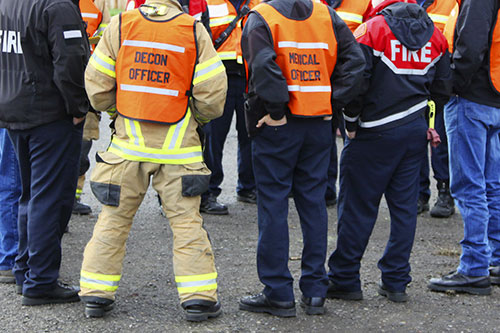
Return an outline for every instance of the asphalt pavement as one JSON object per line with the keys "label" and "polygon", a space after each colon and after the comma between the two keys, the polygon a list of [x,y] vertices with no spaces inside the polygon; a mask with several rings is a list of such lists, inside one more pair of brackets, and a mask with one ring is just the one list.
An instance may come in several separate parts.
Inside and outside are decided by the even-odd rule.
{"label": "asphalt pavement", "polygon": [[[474,296],[462,294],[429,292],[426,286],[429,278],[445,274],[455,269],[459,259],[460,249],[459,242],[463,234],[462,221],[458,213],[447,219],[433,219],[427,212],[419,216],[417,232],[411,260],[413,282],[408,286],[409,302],[402,304],[393,303],[376,293],[380,277],[377,262],[384,250],[389,231],[389,212],[384,201],[381,206],[378,220],[362,262],[361,275],[364,301],[327,300],[327,313],[322,316],[308,316],[298,306],[297,317],[286,319],[239,311],[238,302],[240,297],[260,292],[262,288],[256,273],[255,252],[257,237],[257,210],[255,205],[236,202],[236,134],[233,129],[228,138],[224,154],[225,178],[219,200],[229,206],[230,216],[205,216],[205,226],[212,240],[218,272],[219,294],[224,313],[218,318],[202,323],[185,322],[179,303],[172,268],[172,236],[167,220],[160,213],[154,191],[150,189],[135,218],[128,242],[123,274],[117,294],[116,307],[108,316],[98,319],[85,319],[83,303],[29,307],[21,306],[21,297],[16,295],[13,285],[0,284],[0,331],[5,332],[335,332],[497,332],[500,325],[499,307],[500,303],[500,288],[495,287],[491,296]],[[84,247],[90,238],[100,207],[86,183],[82,200],[93,208],[93,214],[89,216],[74,216],[70,222],[69,229],[63,240],[63,260],[60,275],[64,282],[77,285]],[[290,269],[295,278],[299,278],[302,240],[298,216],[292,200],[290,200]],[[336,208],[329,208],[329,254],[336,248]],[[106,120],[101,123],[101,139],[93,145],[91,156],[98,150],[104,150],[109,142],[109,131]],[[433,182],[431,207],[437,194]],[[300,291],[295,281],[295,296],[299,299]]]}

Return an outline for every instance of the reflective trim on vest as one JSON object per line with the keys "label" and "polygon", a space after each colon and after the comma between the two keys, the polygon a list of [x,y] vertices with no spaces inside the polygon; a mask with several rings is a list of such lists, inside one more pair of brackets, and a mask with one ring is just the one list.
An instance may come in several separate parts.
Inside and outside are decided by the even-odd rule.
{"label": "reflective trim on vest", "polygon": [[116,62],[110,58],[106,56],[101,52],[97,49],[96,49],[92,55],[90,59],[89,64],[97,70],[111,77],[116,78],[115,66]]}
{"label": "reflective trim on vest", "polygon": [[361,24],[362,22],[363,24],[363,15],[360,15],[353,13],[341,11],[336,11],[336,12],[341,19],[345,21],[349,21]]}
{"label": "reflective trim on vest", "polygon": [[141,92],[153,94],[164,95],[177,97],[179,95],[179,91],[175,90],[159,88],[150,87],[146,86],[132,85],[121,84],[120,87],[121,90],[126,91],[137,92]]}
{"label": "reflective trim on vest", "polygon": [[425,100],[421,102],[404,111],[388,116],[378,120],[364,122],[360,121],[358,126],[365,128],[371,128],[387,124],[404,118],[416,112],[420,111],[427,106],[428,101]]}
{"label": "reflective trim on vest", "polygon": [[209,79],[220,73],[225,71],[225,68],[219,56],[216,56],[202,63],[196,65],[195,69],[195,73],[193,81],[194,85]]}
{"label": "reflective trim on vest", "polygon": [[81,270],[80,286],[85,288],[98,290],[105,291],[116,291],[118,287],[120,279],[121,279],[121,275],[110,275],[100,274],[88,272]]}
{"label": "reflective trim on vest", "polygon": [[217,53],[221,60],[233,60],[237,59],[237,52],[235,51],[230,51],[226,52],[217,52]]}
{"label": "reflective trim on vest", "polygon": [[185,52],[185,48],[180,46],[170,44],[154,42],[143,41],[133,40],[124,40],[122,44],[123,46],[127,46],[140,47],[158,49],[162,50],[166,50],[176,52],[183,53]]}
{"label": "reflective trim on vest", "polygon": [[310,92],[331,92],[331,86],[305,86],[293,85],[289,85],[288,87],[288,91]]}
{"label": "reflective trim on vest", "polygon": [[302,43],[290,41],[282,41],[278,42],[278,47],[281,48],[288,48],[307,49],[324,49],[328,50],[329,48],[327,43]]}
{"label": "reflective trim on vest", "polygon": [[93,0],[80,0],[79,5],[81,16],[83,20],[86,24],[86,32],[88,37],[92,37],[98,28],[102,21],[102,12],[98,9]]}
{"label": "reflective trim on vest", "polygon": [[210,19],[210,27],[220,26],[221,25],[229,24],[237,17],[234,15],[231,15],[223,17]]}
{"label": "reflective trim on vest", "polygon": [[204,274],[200,275],[182,276],[176,276],[175,279],[179,294],[180,293],[192,293],[197,292],[217,289],[217,283],[216,281],[217,275],[216,271],[215,273]]}
{"label": "reflective trim on vest", "polygon": [[96,19],[98,18],[98,14],[90,13],[86,13],[82,12],[81,14],[82,18],[92,18]]}
{"label": "reflective trim on vest", "polygon": [[431,13],[427,15],[432,19],[432,21],[435,23],[447,24],[446,23],[448,20],[448,16],[436,14],[431,14]]}

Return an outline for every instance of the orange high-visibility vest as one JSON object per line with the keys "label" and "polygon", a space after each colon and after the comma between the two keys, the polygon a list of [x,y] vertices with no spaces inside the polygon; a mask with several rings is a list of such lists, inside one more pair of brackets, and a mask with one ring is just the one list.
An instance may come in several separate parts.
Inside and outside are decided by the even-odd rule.
{"label": "orange high-visibility vest", "polygon": [[96,6],[93,0],[80,0],[79,5],[83,21],[85,21],[87,25],[86,30],[88,37],[92,37],[98,28],[102,21],[102,13]]}
{"label": "orange high-visibility vest", "polygon": [[279,66],[288,84],[289,98],[288,107],[293,115],[308,117],[328,116],[332,114],[331,95],[332,89],[330,79],[337,61],[337,43],[330,14],[327,6],[320,3],[314,2],[312,12],[309,18],[299,21],[288,19],[267,3],[263,3],[254,8],[254,11],[260,14],[267,24],[272,35],[275,51],[277,55],[276,62]]}
{"label": "orange high-visibility vest", "polygon": [[429,16],[433,21],[436,26],[442,33],[447,22],[450,14],[452,10],[456,4],[456,0],[435,0],[426,10]]}
{"label": "orange high-visibility vest", "polygon": [[363,17],[371,3],[371,0],[342,0],[341,4],[335,10],[337,13],[343,20],[353,33],[359,25],[363,23]]}
{"label": "orange high-visibility vest", "polygon": [[186,114],[188,107],[188,101],[191,89],[195,66],[197,61],[197,48],[194,28],[196,20],[187,14],[181,14],[167,21],[153,21],[145,18],[139,9],[121,13],[120,34],[120,47],[116,61],[117,101],[117,112],[126,118],[170,124],[178,123]]}
{"label": "orange high-visibility vest", "polygon": [[[207,0],[208,7],[210,18],[210,27],[214,41],[222,34],[229,25],[237,16],[237,11],[233,4],[228,0]],[[242,63],[241,38],[242,33],[241,22],[238,23],[229,36],[218,49],[217,52],[221,60],[236,60],[238,63]],[[258,4],[260,0],[250,0],[248,5],[251,9]],[[240,9],[246,1],[242,0]]]}
{"label": "orange high-visibility vest", "polygon": [[454,33],[457,20],[459,12],[459,4],[457,3],[451,12],[447,22],[444,28],[443,33],[446,38],[448,42],[448,48],[450,53],[453,53]]}
{"label": "orange high-visibility vest", "polygon": [[492,36],[492,40],[490,48],[490,79],[492,83],[493,88],[500,94],[500,8],[497,13],[496,21],[494,27]]}

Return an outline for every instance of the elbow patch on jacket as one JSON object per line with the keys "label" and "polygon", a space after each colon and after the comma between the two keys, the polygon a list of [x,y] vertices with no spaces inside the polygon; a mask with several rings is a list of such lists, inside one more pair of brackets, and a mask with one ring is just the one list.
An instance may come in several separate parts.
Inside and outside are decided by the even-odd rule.
{"label": "elbow patch on jacket", "polygon": [[182,176],[182,196],[187,197],[192,197],[200,195],[208,190],[210,177],[210,173],[209,175],[203,174],[205,175],[186,175]]}
{"label": "elbow patch on jacket", "polygon": [[127,165],[126,160],[110,152],[101,152],[96,154],[96,165],[91,175],[90,182],[91,190],[100,203],[110,206],[118,207],[120,202],[121,186],[124,176],[124,172]]}

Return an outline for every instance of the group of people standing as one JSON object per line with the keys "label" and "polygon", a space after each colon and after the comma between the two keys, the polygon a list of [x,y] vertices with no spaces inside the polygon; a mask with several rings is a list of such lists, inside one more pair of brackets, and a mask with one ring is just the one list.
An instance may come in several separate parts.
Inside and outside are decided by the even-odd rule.
{"label": "group of people standing", "polygon": [[[491,283],[500,284],[500,174],[495,170],[500,154],[500,27],[497,23],[500,2],[491,0],[479,4],[472,0],[338,0],[324,3],[308,0],[274,0],[262,3],[252,0],[213,0],[203,1],[151,0],[110,20],[91,56],[87,36],[88,28],[83,23],[82,1],[92,8],[93,1],[33,0],[13,3],[0,0],[1,65],[0,127],[6,127],[19,161],[22,192],[18,208],[12,208],[12,217],[18,212],[19,249],[14,266],[15,282],[24,306],[84,300],[86,317],[101,317],[113,308],[130,228],[151,181],[174,234],[173,265],[179,298],[187,320],[201,321],[221,315],[213,251],[200,213],[225,215],[229,209],[217,200],[223,176],[222,150],[235,112],[238,135],[238,201],[258,204],[257,274],[264,287],[261,293],[240,299],[240,310],[290,317],[296,315],[293,278],[288,268],[288,204],[291,195],[299,214],[304,244],[300,277],[301,303],[308,315],[324,314],[326,297],[360,301],[363,297],[359,273],[361,260],[376,220],[381,199],[384,194],[391,214],[391,234],[378,266],[382,273],[379,293],[394,302],[407,302],[406,287],[411,280],[409,259],[419,212],[429,209],[427,140],[439,141],[428,128],[426,113],[436,105],[436,129],[445,144],[448,135],[449,167],[446,146],[431,153],[440,196],[430,214],[444,218],[454,213],[453,196],[464,219],[463,253],[457,272],[429,282],[429,289],[439,291],[455,290],[477,294],[491,294]],[[83,120],[89,110],[107,111],[113,119],[111,141],[107,151],[98,153],[90,181],[92,191],[103,206],[91,238],[84,251],[79,290],[58,282],[62,237],[73,208],[76,185],[81,156],[86,156],[82,144]],[[325,270],[328,226],[327,204],[335,203],[336,152],[335,131],[345,126],[346,139],[341,157],[338,207],[337,245]],[[0,281],[8,281],[13,253],[5,266],[1,265]],[[9,163],[8,183],[16,187],[15,162]],[[9,141],[3,130],[2,161]],[[103,18],[102,13],[86,10],[90,17]],[[17,21],[6,19],[19,12]]]}

